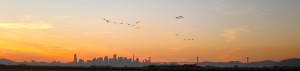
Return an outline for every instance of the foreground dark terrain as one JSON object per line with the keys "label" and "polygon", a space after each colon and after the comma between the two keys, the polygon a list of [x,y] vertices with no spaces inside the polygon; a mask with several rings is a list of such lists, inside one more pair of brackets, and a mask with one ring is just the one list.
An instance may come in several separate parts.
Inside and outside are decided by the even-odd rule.
{"label": "foreground dark terrain", "polygon": [[255,68],[237,67],[225,67],[221,68],[217,67],[200,67],[192,65],[183,65],[165,66],[156,66],[138,67],[119,67],[99,66],[82,67],[78,66],[37,66],[19,65],[0,65],[0,71],[137,71],[141,70],[146,71],[288,71],[295,70],[299,71],[300,69],[300,68],[294,67],[271,67]]}

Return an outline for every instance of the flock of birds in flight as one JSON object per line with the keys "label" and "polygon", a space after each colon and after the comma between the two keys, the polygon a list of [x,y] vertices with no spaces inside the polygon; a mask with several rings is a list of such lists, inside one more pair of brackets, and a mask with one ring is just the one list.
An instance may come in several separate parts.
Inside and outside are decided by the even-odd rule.
{"label": "flock of birds in flight", "polygon": [[[192,38],[185,38],[182,40],[195,40]],[[178,37],[180,37],[182,35],[176,34],[174,34]]]}
{"label": "flock of birds in flight", "polygon": [[[118,22],[120,23],[116,22],[106,19],[102,19],[107,23],[121,24],[131,26],[137,28],[135,29],[139,29],[141,28],[136,25],[140,24],[140,21],[138,21],[134,24],[132,24],[120,22]],[[183,38],[183,40],[196,40],[193,38]],[[182,19],[185,17],[181,16],[178,16],[174,18],[178,19]],[[182,36],[183,35],[177,34],[174,35],[178,37]]]}
{"label": "flock of birds in flight", "polygon": [[[181,16],[178,16],[174,18],[178,19],[183,19],[185,17]],[[194,38],[183,38],[183,40],[194,40]],[[180,37],[182,35],[176,34],[174,34],[178,37]]]}
{"label": "flock of birds in flight", "polygon": [[139,29],[141,28],[136,25],[140,24],[140,21],[138,21],[134,24],[125,23],[121,22],[120,23],[111,21],[111,20],[106,19],[102,19],[107,23],[108,23],[121,24],[131,26],[137,28],[135,29]]}

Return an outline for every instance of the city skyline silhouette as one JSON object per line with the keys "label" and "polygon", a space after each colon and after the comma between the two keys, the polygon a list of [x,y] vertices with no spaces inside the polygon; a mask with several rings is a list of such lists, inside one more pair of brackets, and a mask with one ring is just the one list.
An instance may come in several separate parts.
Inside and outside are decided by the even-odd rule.
{"label": "city skyline silhouette", "polygon": [[225,67],[269,67],[279,66],[290,67],[300,67],[300,60],[299,58],[295,58],[287,59],[277,62],[279,61],[266,60],[260,61],[254,61],[250,62],[250,58],[248,57],[246,57],[246,61],[248,62],[243,63],[239,61],[219,62],[210,62],[206,61],[200,62],[199,61],[198,55],[195,61],[196,62],[151,62],[151,57],[148,58],[150,59],[145,59],[141,61],[140,60],[137,56],[136,58],[133,54],[132,58],[123,57],[121,56],[117,56],[117,54],[113,54],[113,55],[110,59],[109,56],[99,57],[91,59],[87,59],[85,60],[77,57],[77,54],[72,55],[74,56],[73,61],[72,61],[65,63],[61,63],[60,61],[44,62],[43,62],[32,60],[30,62],[26,61],[22,62],[16,62],[11,60],[5,59],[0,59],[0,66],[1,64],[6,65],[24,65],[43,66],[102,66],[121,67],[142,67],[154,65],[179,65],[194,64],[197,66],[204,66]]}

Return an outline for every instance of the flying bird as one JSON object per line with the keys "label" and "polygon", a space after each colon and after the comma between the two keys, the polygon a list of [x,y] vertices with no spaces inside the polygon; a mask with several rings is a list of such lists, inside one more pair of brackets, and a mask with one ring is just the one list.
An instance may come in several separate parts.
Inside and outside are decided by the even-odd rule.
{"label": "flying bird", "polygon": [[174,17],[177,19],[185,18],[182,16],[177,16],[179,17]]}
{"label": "flying bird", "polygon": [[185,18],[183,16],[179,16],[181,18]]}
{"label": "flying bird", "polygon": [[108,23],[110,23],[110,21],[108,20],[105,21]]}

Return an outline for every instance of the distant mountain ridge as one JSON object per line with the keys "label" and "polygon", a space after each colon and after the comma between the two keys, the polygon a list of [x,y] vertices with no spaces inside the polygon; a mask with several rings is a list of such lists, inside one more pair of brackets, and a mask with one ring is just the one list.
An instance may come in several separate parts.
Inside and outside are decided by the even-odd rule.
{"label": "distant mountain ridge", "polygon": [[14,65],[19,64],[17,62],[7,59],[0,59],[0,64],[10,65]]}
{"label": "distant mountain ridge", "polygon": [[300,67],[300,59],[298,58],[294,58],[290,59],[286,59],[281,61],[276,64],[276,66],[280,66],[289,67]]}

